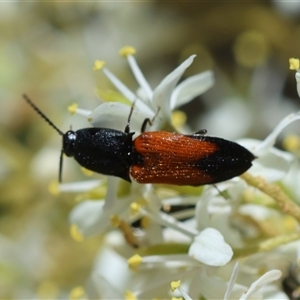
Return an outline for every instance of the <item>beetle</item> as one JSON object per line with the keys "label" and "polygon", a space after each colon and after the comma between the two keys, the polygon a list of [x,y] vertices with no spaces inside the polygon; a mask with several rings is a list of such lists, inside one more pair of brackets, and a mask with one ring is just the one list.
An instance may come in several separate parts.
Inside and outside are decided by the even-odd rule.
{"label": "beetle", "polygon": [[26,101],[42,118],[62,136],[62,145],[59,168],[59,182],[62,178],[62,162],[63,154],[73,158],[82,166],[92,171],[106,175],[115,176],[131,182],[131,178],[140,183],[148,183],[197,186],[208,184],[213,184],[227,180],[242,174],[250,168],[255,157],[252,153],[237,143],[216,137],[206,136],[206,130],[202,130],[190,135],[161,131],[145,132],[146,124],[151,123],[150,119],[145,119],[142,125],[141,134],[133,139],[134,132],[130,132],[130,120],[133,109],[132,105],[124,132],[108,128],[86,128],[75,131],[70,130],[65,133],[58,129],[42,111],[24,94],[23,96]]}

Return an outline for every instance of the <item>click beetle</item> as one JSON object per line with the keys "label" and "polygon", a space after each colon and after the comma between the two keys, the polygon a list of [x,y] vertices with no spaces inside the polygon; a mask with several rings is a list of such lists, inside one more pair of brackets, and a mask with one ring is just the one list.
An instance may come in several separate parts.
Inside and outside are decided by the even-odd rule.
{"label": "click beetle", "polygon": [[75,131],[70,130],[65,133],[58,129],[27,96],[23,95],[28,104],[52,127],[61,135],[63,140],[60,158],[59,177],[60,183],[62,178],[62,160],[63,154],[73,158],[82,166],[92,171],[106,175],[116,176],[130,182],[132,177],[135,181],[145,184],[149,183],[196,186],[221,182],[240,175],[250,168],[255,157],[251,152],[238,144],[224,139],[204,135],[207,130],[202,130],[190,135],[185,135],[163,131],[145,132],[146,123],[151,123],[148,118],[144,121],[140,135],[133,139],[134,132],[130,132],[130,119],[133,110],[132,106],[124,132],[108,128],[86,128]]}

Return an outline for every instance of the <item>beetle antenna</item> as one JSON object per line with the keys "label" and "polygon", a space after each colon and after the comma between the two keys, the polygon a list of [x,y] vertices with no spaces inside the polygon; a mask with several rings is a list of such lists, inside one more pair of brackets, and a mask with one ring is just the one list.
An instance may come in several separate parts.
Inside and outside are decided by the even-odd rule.
{"label": "beetle antenna", "polygon": [[63,160],[63,156],[64,152],[62,148],[61,152],[59,164],[59,183],[63,182],[62,181],[62,174]]}
{"label": "beetle antenna", "polygon": [[28,104],[42,117],[45,121],[61,135],[63,136],[65,134],[60,130],[59,130],[49,118],[34,104],[29,98],[26,94],[23,94],[23,97]]}
{"label": "beetle antenna", "polygon": [[138,99],[135,99],[131,106],[131,108],[128,116],[127,123],[127,124],[124,131],[125,133],[129,133],[130,131],[130,122],[131,118],[134,108],[135,104],[137,100]]}

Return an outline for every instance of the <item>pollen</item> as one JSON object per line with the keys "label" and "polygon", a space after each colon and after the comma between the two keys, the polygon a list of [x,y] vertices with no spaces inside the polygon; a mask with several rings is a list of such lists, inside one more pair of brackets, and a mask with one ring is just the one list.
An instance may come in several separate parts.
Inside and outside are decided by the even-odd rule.
{"label": "pollen", "polygon": [[132,291],[128,290],[127,291],[126,289],[125,294],[124,296],[125,300],[136,300],[137,298]]}
{"label": "pollen", "polygon": [[296,231],[297,229],[298,223],[292,216],[288,215],[286,215],[283,220],[283,224],[284,228],[288,230],[290,232]]}
{"label": "pollen", "polygon": [[111,215],[110,217],[110,221],[113,226],[115,227],[119,227],[119,226],[121,222],[121,220],[119,216],[115,214],[116,215]]}
{"label": "pollen", "polygon": [[300,150],[300,137],[296,135],[292,134],[286,136],[283,141],[283,146],[286,150],[294,153]]}
{"label": "pollen", "polygon": [[140,255],[136,254],[134,255],[127,260],[128,265],[131,270],[133,271],[137,270],[137,269],[140,265],[142,262],[142,257]]}
{"label": "pollen", "polygon": [[75,114],[78,108],[78,104],[76,103],[71,104],[69,107],[68,105],[68,110],[73,116]]}
{"label": "pollen", "polygon": [[180,287],[181,283],[181,281],[179,280],[177,281],[172,281],[171,284],[171,288],[172,292],[173,292]]}
{"label": "pollen", "polygon": [[84,238],[77,225],[76,224],[72,224],[70,227],[70,234],[73,239],[78,242],[82,242],[84,239]]}
{"label": "pollen", "polygon": [[298,70],[300,65],[300,63],[299,59],[294,58],[290,58],[289,61],[290,67],[289,65],[290,70]]}
{"label": "pollen", "polygon": [[104,61],[99,60],[95,60],[93,69],[94,71],[98,71],[102,69],[104,67],[105,63]]}
{"label": "pollen", "polygon": [[57,181],[53,181],[49,184],[48,189],[48,190],[50,193],[51,194],[55,196],[58,196],[60,194],[59,185]]}
{"label": "pollen", "polygon": [[134,215],[138,213],[139,213],[140,209],[141,209],[141,205],[139,203],[135,202],[133,202],[132,204],[131,202],[130,208],[130,212],[133,216]]}
{"label": "pollen", "polygon": [[69,295],[69,299],[71,300],[75,300],[85,298],[85,290],[82,286],[78,286],[74,288],[73,288],[70,293]]}
{"label": "pollen", "polygon": [[122,48],[119,51],[119,55],[122,57],[127,57],[129,55],[135,55],[136,53],[136,49],[134,47],[130,46],[126,46]]}
{"label": "pollen", "polygon": [[172,112],[171,118],[172,124],[176,127],[174,128],[179,128],[183,126],[186,123],[187,117],[185,113],[181,111],[177,110],[176,110]]}

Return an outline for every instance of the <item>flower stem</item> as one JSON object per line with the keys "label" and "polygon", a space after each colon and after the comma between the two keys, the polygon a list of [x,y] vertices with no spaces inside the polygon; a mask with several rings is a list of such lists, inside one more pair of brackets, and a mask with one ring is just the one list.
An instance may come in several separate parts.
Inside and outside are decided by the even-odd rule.
{"label": "flower stem", "polygon": [[236,259],[248,256],[252,254],[253,254],[261,252],[267,252],[272,250],[279,246],[295,241],[300,239],[300,232],[295,232],[297,233],[287,234],[283,235],[272,238],[269,239],[250,247],[248,247],[237,249],[233,249],[234,253],[233,259]]}
{"label": "flower stem", "polygon": [[288,214],[292,216],[299,222],[300,222],[300,207],[296,204],[284,193],[280,187],[276,185],[271,183],[267,183],[263,178],[259,177],[255,177],[249,174],[250,173],[245,173],[240,176],[240,177],[244,180],[250,185],[258,189],[264,193],[270,196],[279,206],[283,212]]}

